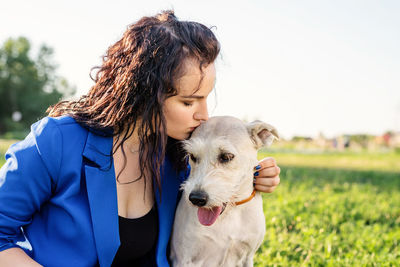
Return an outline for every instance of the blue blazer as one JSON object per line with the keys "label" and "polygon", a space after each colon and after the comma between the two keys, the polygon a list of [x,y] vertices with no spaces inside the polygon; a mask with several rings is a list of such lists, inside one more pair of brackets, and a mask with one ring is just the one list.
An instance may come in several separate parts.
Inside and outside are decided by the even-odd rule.
{"label": "blue blazer", "polygon": [[[0,170],[0,251],[13,247],[22,246],[25,240],[29,241],[31,249],[24,248],[27,254],[44,266],[110,266],[120,245],[119,234],[116,182],[113,162],[109,155],[112,147],[112,137],[107,137],[96,134],[82,127],[70,117],[65,116],[57,118],[45,118],[32,125],[30,134],[22,141],[11,146],[6,155],[6,162]],[[157,188],[155,194],[159,220],[159,229],[156,256],[157,266],[169,266],[167,258],[167,246],[170,238],[180,183],[188,177],[188,172],[177,173],[172,167],[170,161],[166,159],[161,170],[162,182],[161,198]]]}

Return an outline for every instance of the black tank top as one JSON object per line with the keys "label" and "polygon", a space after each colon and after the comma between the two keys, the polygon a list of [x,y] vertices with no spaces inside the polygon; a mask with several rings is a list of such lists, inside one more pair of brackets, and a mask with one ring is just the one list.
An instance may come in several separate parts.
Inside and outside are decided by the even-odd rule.
{"label": "black tank top", "polygon": [[158,232],[158,215],[155,204],[150,211],[142,217],[133,219],[126,218],[119,216],[119,220],[120,246],[113,260],[112,267],[133,266],[156,266],[155,257],[155,250],[157,242]]}

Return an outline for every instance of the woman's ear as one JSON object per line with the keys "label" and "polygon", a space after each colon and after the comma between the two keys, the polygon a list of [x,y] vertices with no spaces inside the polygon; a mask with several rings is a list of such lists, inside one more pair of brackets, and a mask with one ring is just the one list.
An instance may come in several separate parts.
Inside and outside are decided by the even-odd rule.
{"label": "woman's ear", "polygon": [[246,125],[249,134],[254,143],[257,150],[263,147],[266,147],[271,145],[274,140],[275,139],[279,140],[279,135],[275,127],[262,121],[256,120]]}

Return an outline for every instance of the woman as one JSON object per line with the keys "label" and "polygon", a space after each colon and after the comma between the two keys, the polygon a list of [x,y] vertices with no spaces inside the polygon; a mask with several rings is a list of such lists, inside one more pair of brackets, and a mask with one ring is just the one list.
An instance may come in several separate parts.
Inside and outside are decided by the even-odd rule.
{"label": "woman", "polygon": [[[219,52],[219,44],[212,32],[202,24],[178,20],[170,10],[152,17],[145,17],[129,27],[121,39],[109,48],[95,79],[95,84],[86,96],[82,96],[78,101],[64,101],[48,109],[49,116],[32,125],[31,132],[25,140],[10,147],[6,155],[6,162],[0,172],[0,266],[136,266],[168,266],[168,243],[178,196],[179,184],[187,178],[189,170],[178,141],[187,139],[195,128],[208,119],[206,99],[216,83],[214,62]],[[256,169],[255,189],[265,192],[272,192],[279,183],[279,169],[273,159],[264,159]],[[32,249],[20,247],[27,247],[23,240],[28,240]]]}

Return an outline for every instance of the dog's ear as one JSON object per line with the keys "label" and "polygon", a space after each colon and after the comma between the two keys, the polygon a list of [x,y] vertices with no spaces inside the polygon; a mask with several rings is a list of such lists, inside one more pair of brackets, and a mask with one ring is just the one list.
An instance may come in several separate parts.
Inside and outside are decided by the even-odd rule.
{"label": "dog's ear", "polygon": [[275,139],[279,140],[279,135],[275,127],[264,122],[257,120],[246,125],[249,134],[254,143],[255,143],[256,149],[260,149],[262,147],[270,146],[274,140]]}

